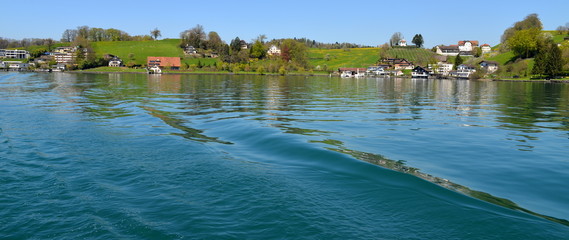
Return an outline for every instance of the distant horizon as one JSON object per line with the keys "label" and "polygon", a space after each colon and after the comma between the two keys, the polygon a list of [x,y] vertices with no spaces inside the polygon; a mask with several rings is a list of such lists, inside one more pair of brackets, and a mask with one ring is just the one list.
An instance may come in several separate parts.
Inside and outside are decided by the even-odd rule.
{"label": "distant horizon", "polygon": [[[437,45],[450,45],[462,40],[474,40],[494,46],[500,43],[500,37],[505,29],[522,20],[529,14],[536,13],[542,21],[544,30],[554,30],[559,26],[569,22],[566,12],[569,7],[569,2],[558,0],[549,1],[545,4],[533,4],[528,1],[490,1],[484,0],[470,6],[464,6],[448,0],[439,1],[435,4],[423,5],[424,1],[411,0],[403,4],[387,4],[369,0],[353,1],[348,5],[340,1],[330,1],[323,3],[293,0],[283,4],[273,4],[258,0],[240,1],[220,1],[216,8],[177,0],[157,5],[150,1],[124,1],[118,2],[102,0],[94,4],[79,6],[73,1],[65,0],[56,0],[47,2],[35,2],[29,7],[9,6],[5,9],[17,9],[3,14],[6,19],[22,19],[22,12],[26,13],[25,19],[15,24],[5,24],[0,26],[0,38],[19,40],[29,38],[49,38],[59,41],[65,30],[84,26],[108,29],[113,28],[124,31],[131,35],[149,35],[151,30],[158,28],[163,36],[158,39],[178,39],[181,32],[194,27],[198,24],[204,27],[205,32],[216,31],[227,44],[236,37],[249,42],[262,34],[267,35],[267,40],[286,38],[305,38],[324,43],[350,43],[374,47],[388,42],[393,33],[400,32],[409,43],[415,34],[423,34],[425,48],[431,48]],[[85,8],[89,13],[82,12]]]}

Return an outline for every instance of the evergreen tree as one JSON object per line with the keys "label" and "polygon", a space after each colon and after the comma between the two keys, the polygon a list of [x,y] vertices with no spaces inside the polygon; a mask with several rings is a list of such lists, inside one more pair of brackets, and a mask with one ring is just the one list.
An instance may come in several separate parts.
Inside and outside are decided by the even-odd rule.
{"label": "evergreen tree", "polygon": [[413,37],[412,42],[413,43],[418,47],[420,48],[422,47],[424,42],[423,38],[421,34],[417,34]]}
{"label": "evergreen tree", "polygon": [[540,46],[537,54],[535,58],[535,64],[532,70],[532,74],[544,75],[548,77],[554,77],[562,71],[563,63],[562,53],[558,46],[552,41],[548,41]]}
{"label": "evergreen tree", "polygon": [[461,54],[458,54],[455,59],[453,69],[455,69],[456,70],[459,65],[463,64],[463,60],[464,61],[460,55]]}

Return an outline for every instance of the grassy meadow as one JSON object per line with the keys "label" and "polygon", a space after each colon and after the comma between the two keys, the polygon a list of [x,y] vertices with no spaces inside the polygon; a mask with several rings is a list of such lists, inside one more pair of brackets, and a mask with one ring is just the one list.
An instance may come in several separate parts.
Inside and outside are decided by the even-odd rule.
{"label": "grassy meadow", "polygon": [[308,53],[309,63],[314,67],[320,66],[323,70],[325,65],[329,69],[335,69],[343,67],[367,67],[374,64],[378,61],[378,48],[353,48],[351,49],[309,49]]}
{"label": "grassy meadow", "polygon": [[[100,42],[95,42],[91,43],[94,50],[99,56],[103,56],[105,54],[111,54],[120,57],[126,63],[132,61],[139,65],[145,64],[148,56],[184,57],[183,50],[178,46],[180,41],[179,39],[164,39],[166,40],[148,41],[122,41]],[[133,55],[133,59],[128,59],[131,52]]]}

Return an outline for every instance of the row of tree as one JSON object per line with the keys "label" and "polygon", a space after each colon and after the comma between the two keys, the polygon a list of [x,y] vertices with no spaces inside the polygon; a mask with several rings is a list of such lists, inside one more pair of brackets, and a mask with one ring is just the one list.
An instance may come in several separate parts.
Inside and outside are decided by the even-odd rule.
{"label": "row of tree", "polygon": [[52,39],[49,38],[45,39],[35,38],[27,38],[20,40],[7,39],[0,37],[0,49],[15,48],[26,48],[32,46],[47,46],[50,48],[57,42]]}
{"label": "row of tree", "polygon": [[[153,40],[152,36],[148,35],[142,35],[132,36],[124,31],[112,28],[107,29],[99,28],[91,28],[87,26],[80,26],[75,29],[68,29],[63,32],[61,40],[63,42],[73,42],[79,37],[86,39],[91,42],[106,41],[136,41]],[[151,34],[158,33],[154,36],[160,35],[160,31],[156,29],[154,30],[158,32],[151,31]]]}

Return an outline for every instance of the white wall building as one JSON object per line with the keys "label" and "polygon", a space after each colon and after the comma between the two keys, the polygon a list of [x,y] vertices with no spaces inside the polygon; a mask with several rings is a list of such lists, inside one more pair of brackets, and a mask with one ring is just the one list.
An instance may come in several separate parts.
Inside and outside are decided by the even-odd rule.
{"label": "white wall building", "polygon": [[30,55],[28,51],[24,50],[14,50],[0,49],[0,58],[6,58],[21,59],[25,59],[30,58]]}
{"label": "white wall building", "polygon": [[485,44],[481,46],[482,53],[488,53],[492,51],[491,48],[492,47],[488,44]]}
{"label": "white wall building", "polygon": [[271,56],[279,56],[281,53],[281,51],[277,46],[273,45],[272,45],[267,52],[268,55]]}

